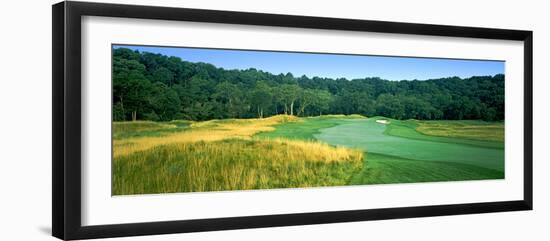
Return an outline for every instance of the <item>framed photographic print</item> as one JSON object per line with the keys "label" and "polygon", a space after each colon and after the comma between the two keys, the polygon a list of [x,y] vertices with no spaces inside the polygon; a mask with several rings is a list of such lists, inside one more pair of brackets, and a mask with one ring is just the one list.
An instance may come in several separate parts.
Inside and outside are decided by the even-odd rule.
{"label": "framed photographic print", "polygon": [[532,31],[527,31],[237,12],[79,2],[68,1],[53,5],[53,235],[62,239],[78,239],[344,222],[524,210],[532,210]]}

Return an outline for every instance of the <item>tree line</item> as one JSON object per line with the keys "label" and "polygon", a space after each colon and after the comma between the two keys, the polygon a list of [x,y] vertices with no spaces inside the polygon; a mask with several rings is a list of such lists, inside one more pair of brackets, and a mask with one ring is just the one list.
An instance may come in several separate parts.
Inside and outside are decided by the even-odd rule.
{"label": "tree line", "polygon": [[348,80],[344,78],[296,77],[290,73],[277,75],[252,68],[244,70],[228,70],[206,63],[192,63],[176,57],[116,47],[113,51],[113,117],[115,121],[134,120],[143,120],[166,121],[175,119],[202,120],[232,118],[260,118],[280,114],[303,116],[316,116],[326,114],[359,114],[367,116],[382,116],[398,119],[447,120],[480,119],[491,121],[504,120],[504,75],[500,74],[493,76],[477,76],[464,79],[457,77],[423,80],[411,80],[391,81],[378,78],[365,78]]}

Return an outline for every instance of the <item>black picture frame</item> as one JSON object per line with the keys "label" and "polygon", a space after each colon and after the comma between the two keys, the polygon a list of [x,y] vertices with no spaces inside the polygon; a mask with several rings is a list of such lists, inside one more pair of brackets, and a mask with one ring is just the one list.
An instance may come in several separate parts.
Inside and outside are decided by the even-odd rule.
{"label": "black picture frame", "polygon": [[[53,186],[52,203],[52,235],[61,239],[81,239],[192,232],[252,228],[390,219],[466,214],[526,210],[532,210],[533,199],[532,184],[532,75],[533,57],[532,31],[498,29],[360,20],[223,11],[113,4],[82,2],[61,2],[52,6],[52,22],[53,26],[52,41],[53,116],[52,125],[53,136],[52,163]],[[445,205],[423,206],[307,213],[185,220],[89,226],[82,226],[81,221],[81,94],[81,16],[95,16],[183,21],[305,28],[439,36],[523,41],[524,45],[524,192],[523,200]]]}

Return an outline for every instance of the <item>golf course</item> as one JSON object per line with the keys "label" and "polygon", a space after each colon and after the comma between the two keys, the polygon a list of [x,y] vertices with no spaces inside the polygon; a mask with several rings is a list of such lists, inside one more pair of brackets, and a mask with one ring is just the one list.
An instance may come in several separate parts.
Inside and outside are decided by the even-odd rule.
{"label": "golf course", "polygon": [[237,190],[376,184],[495,179],[504,178],[504,122],[466,121],[436,121],[396,120],[380,117],[367,118],[359,115],[330,115],[315,117],[300,117],[280,115],[267,118],[216,120],[199,122],[187,121],[153,122],[114,122],[113,195],[153,193]]}
{"label": "golf course", "polygon": [[112,154],[111,195],[125,195],[318,187],[501,179],[505,177],[504,158],[505,88],[504,61],[475,60],[293,52],[159,46],[112,45]]}
{"label": "golf course", "polygon": [[[392,120],[387,124],[376,123],[376,120],[387,118],[318,118],[305,118],[307,124],[299,123],[290,123],[277,126],[276,131],[259,134],[263,137],[278,137],[308,139],[321,141],[334,145],[360,149],[364,151],[364,165],[361,171],[355,174],[349,184],[371,184],[462,180],[495,179],[504,177],[503,123],[492,123],[480,121],[422,121],[410,120],[404,121]],[[445,135],[439,132],[439,136],[431,135],[417,131],[418,126],[436,126],[440,129],[447,128],[447,134],[456,129],[469,130],[472,134],[468,136]],[[496,132],[501,134],[491,139],[486,137]]]}

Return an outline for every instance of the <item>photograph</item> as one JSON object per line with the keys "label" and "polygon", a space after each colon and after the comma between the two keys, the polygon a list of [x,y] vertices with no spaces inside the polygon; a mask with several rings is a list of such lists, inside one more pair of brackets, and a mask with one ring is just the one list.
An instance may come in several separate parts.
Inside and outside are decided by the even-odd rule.
{"label": "photograph", "polygon": [[112,149],[111,192],[113,196],[128,195],[323,187],[505,179],[505,60],[436,58],[430,57],[307,52],[118,44],[111,44],[112,96]]}

